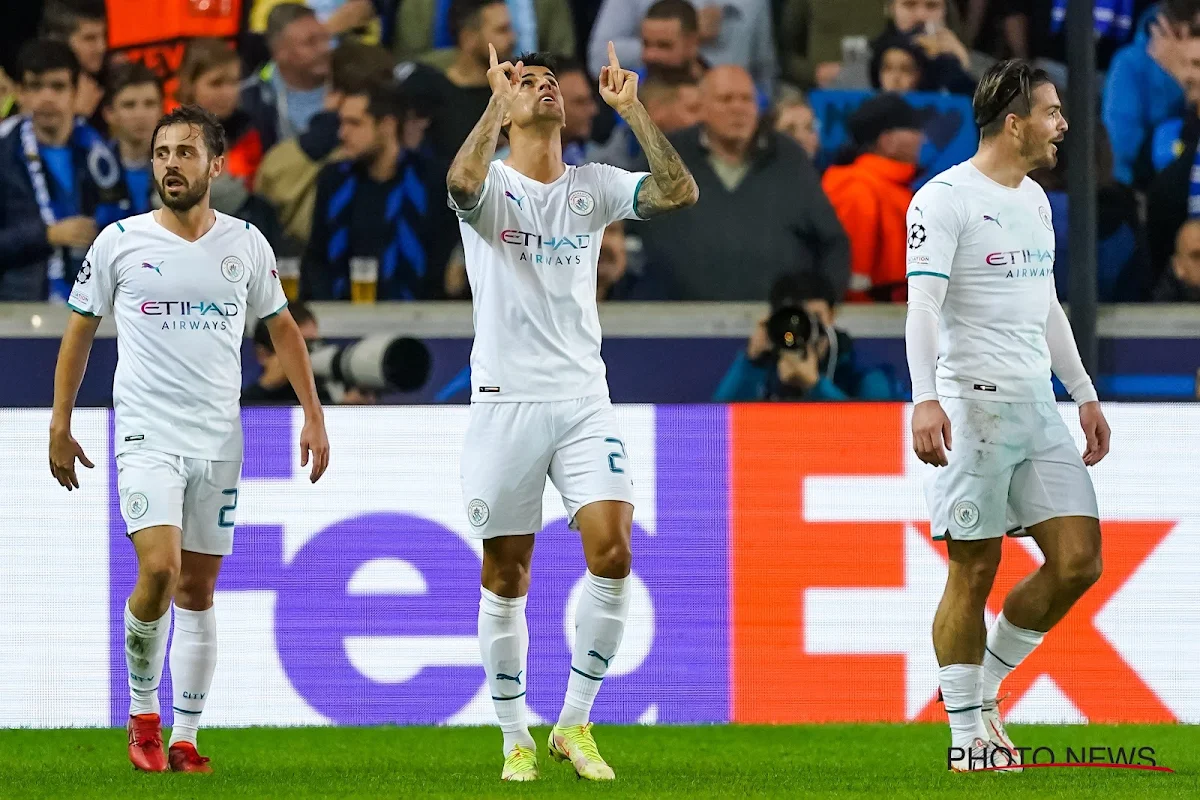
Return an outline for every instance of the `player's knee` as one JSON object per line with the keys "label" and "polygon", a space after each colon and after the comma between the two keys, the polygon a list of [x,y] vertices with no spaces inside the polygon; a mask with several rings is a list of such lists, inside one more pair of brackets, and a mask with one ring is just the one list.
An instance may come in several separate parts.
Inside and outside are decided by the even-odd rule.
{"label": "player's knee", "polygon": [[977,559],[961,565],[959,570],[961,579],[966,585],[972,594],[981,594],[985,596],[990,593],[998,568],[998,563],[988,559]]}
{"label": "player's knee", "polygon": [[176,606],[187,610],[202,611],[211,607],[213,603],[214,583],[208,580],[185,575],[180,577],[174,596]]}
{"label": "player's knee", "polygon": [[484,571],[483,584],[488,590],[502,597],[519,597],[527,594],[530,583],[530,571],[528,565],[518,560],[495,562],[490,563]]}
{"label": "player's knee", "polygon": [[629,543],[626,539],[620,539],[610,543],[595,553],[589,560],[588,568],[591,573],[599,577],[612,578],[623,578],[628,576],[631,570],[632,562],[632,552]]}
{"label": "player's knee", "polygon": [[1060,565],[1058,569],[1058,582],[1064,592],[1075,595],[1081,595],[1099,580],[1102,573],[1102,559],[1099,553],[1082,553],[1065,559]]}
{"label": "player's knee", "polygon": [[178,553],[165,552],[148,554],[143,557],[139,567],[140,579],[145,583],[152,594],[158,596],[165,596],[172,595],[179,581],[181,564]]}

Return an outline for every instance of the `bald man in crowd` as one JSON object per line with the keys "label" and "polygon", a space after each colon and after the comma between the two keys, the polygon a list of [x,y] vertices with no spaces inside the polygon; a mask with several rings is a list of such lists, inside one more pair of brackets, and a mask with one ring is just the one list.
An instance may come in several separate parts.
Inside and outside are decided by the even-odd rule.
{"label": "bald man in crowd", "polygon": [[773,279],[783,270],[817,270],[832,282],[838,299],[844,298],[849,279],[849,242],[807,156],[795,141],[771,130],[760,131],[755,86],[748,71],[738,66],[727,65],[711,68],[701,83],[700,124],[669,137],[700,187],[701,201],[691,208],[638,225],[647,256],[647,269],[660,272],[674,299],[694,301],[764,301]]}

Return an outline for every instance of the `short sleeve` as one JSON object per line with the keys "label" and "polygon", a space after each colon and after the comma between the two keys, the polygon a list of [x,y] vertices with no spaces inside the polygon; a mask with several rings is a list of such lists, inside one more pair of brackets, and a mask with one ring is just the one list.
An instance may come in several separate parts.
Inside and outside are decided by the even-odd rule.
{"label": "short sleeve", "polygon": [[447,204],[455,212],[459,219],[473,225],[484,215],[486,211],[494,206],[496,193],[503,190],[502,184],[503,182],[498,173],[498,161],[494,160],[489,163],[480,198],[474,205],[468,208],[461,208],[448,192],[447,197]]}
{"label": "short sleeve", "polygon": [[74,311],[85,316],[102,317],[112,313],[116,284],[116,267],[114,263],[115,247],[114,239],[121,234],[118,224],[113,224],[104,229],[94,241],[88,251],[76,276],[76,280],[66,304]]}
{"label": "short sleeve", "polygon": [[957,199],[948,183],[932,182],[921,189],[910,204],[907,216],[906,277],[921,276],[931,276],[948,280],[964,224],[964,217]]}
{"label": "short sleeve", "polygon": [[646,172],[630,172],[610,165],[600,164],[589,165],[595,172],[601,196],[600,200],[601,206],[605,211],[605,224],[624,219],[643,219],[638,213],[637,196],[643,182],[651,176]]}
{"label": "short sleeve", "polygon": [[248,310],[260,318],[268,318],[277,314],[285,308],[288,302],[279,279],[274,252],[265,238],[257,228],[250,224],[253,241],[250,249],[254,259],[252,266],[247,301]]}

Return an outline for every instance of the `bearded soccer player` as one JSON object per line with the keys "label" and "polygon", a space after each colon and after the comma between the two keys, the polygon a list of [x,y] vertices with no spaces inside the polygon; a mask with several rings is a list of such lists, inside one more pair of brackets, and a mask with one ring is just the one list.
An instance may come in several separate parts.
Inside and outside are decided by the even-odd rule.
{"label": "bearded soccer player", "polygon": [[[74,461],[93,467],[71,432],[71,414],[97,328],[103,315],[114,315],[120,352],[114,380],[116,466],[121,508],[138,561],[138,578],[124,611],[125,645],[130,689],[129,758],[142,771],[210,772],[209,760],[198,753],[195,739],[216,664],[217,646],[213,593],[223,557],[232,552],[243,444],[238,402],[241,380],[241,346],[248,311],[266,320],[276,351],[304,409],[305,420],[299,439],[301,466],[312,460],[310,478],[314,483],[327,468],[329,448],[304,338],[289,313],[269,244],[253,225],[212,210],[208,188],[223,168],[224,136],[218,121],[195,106],[179,108],[159,121],[151,138],[153,181],[164,207],[108,226],[95,240],[78,275],[68,302],[71,312],[57,362],[49,454],[51,472],[68,491],[79,487]],[[161,738],[159,686],[175,602],[170,661],[175,721],[166,755]]]}
{"label": "bearded soccer player", "polygon": [[[907,271],[910,297],[906,328],[907,356],[913,383],[912,443],[920,460],[937,468],[926,487],[934,538],[947,541],[949,577],[932,626],[941,693],[952,731],[952,768],[961,771],[999,765],[1019,770],[1020,756],[1005,731],[998,705],[998,687],[1101,575],[1101,539],[1097,501],[1087,469],[1109,452],[1110,430],[1056,294],[1053,274],[1055,241],[1049,201],[1040,186],[1027,176],[1034,169],[1054,167],[1067,128],[1057,91],[1046,73],[1017,60],[995,64],[983,77],[974,96],[974,114],[982,136],[976,156],[931,179],[914,197],[908,213]],[[985,627],[985,609],[1006,534],[1032,536],[1046,562],[1011,591],[991,629]],[[1087,446],[1081,456],[1057,410],[1051,382],[1053,370],[1077,404]]]}
{"label": "bearded soccer player", "polygon": [[[588,569],[576,614],[576,632],[565,704],[549,739],[549,753],[558,761],[569,761],[582,779],[611,780],[615,775],[598,752],[589,719],[592,704],[622,640],[630,596],[632,487],[629,459],[608,394],[596,300],[598,251],[605,226],[619,219],[644,219],[696,203],[700,191],[681,159],[638,101],[636,73],[621,69],[610,42],[609,61],[599,76],[600,96],[627,121],[649,159],[650,173],[630,173],[608,165],[569,166],[563,163],[561,134],[566,116],[552,58],[539,54],[524,55],[515,63],[499,63],[493,47],[488,77],[493,93],[484,114],[456,156],[448,175],[449,202],[459,217],[474,305],[475,338],[471,360],[472,406],[461,459],[463,497],[471,534],[483,541],[482,588],[478,631],[483,664],[503,735],[503,780],[527,781],[539,777],[535,745],[527,727],[525,704],[529,636],[525,614],[535,533],[542,529],[542,499],[547,475],[562,495],[572,528],[580,532]],[[500,130],[507,129],[511,155],[503,161],[493,159]]]}

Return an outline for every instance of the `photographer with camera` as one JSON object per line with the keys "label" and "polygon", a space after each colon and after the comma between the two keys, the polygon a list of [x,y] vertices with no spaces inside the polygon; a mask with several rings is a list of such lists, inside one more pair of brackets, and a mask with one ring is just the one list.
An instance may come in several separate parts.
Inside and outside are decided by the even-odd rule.
{"label": "photographer with camera", "polygon": [[878,368],[864,369],[859,367],[850,335],[834,327],[836,302],[833,286],[822,274],[810,271],[788,273],[775,280],[769,295],[771,313],[759,323],[718,387],[713,398],[714,402],[791,401],[890,400],[898,395],[884,371]]}
{"label": "photographer with camera", "polygon": [[[262,373],[256,381],[243,387],[241,398],[241,406],[298,405],[298,399],[287,378],[280,360],[276,354],[265,321],[260,319],[254,328],[253,339],[256,358],[262,369]],[[288,308],[311,352],[315,342],[320,341],[317,320],[310,308],[304,303],[293,302],[288,304]],[[332,401],[326,383],[318,378],[316,384],[318,398],[323,406],[331,405]]]}

